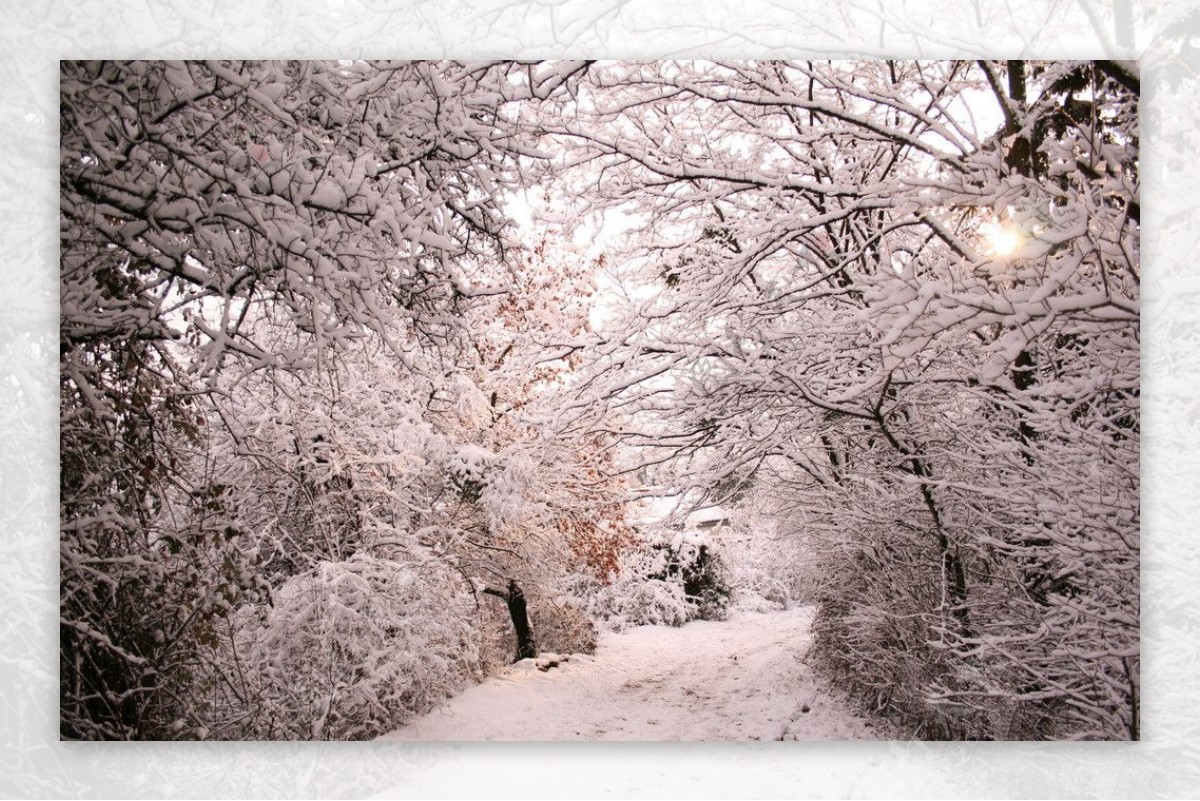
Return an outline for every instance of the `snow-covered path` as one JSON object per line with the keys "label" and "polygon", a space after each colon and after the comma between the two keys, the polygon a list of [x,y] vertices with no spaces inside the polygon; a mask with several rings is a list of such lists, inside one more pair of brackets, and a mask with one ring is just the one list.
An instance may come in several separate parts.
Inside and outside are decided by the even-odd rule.
{"label": "snow-covered path", "polygon": [[510,667],[407,726],[381,737],[386,740],[823,740],[876,739],[881,736],[837,700],[801,660],[809,646],[813,610],[806,607],[772,614],[738,614],[723,622],[696,621],[680,628],[644,627],[602,636],[595,656],[572,655],[568,662],[541,673],[529,659]]}

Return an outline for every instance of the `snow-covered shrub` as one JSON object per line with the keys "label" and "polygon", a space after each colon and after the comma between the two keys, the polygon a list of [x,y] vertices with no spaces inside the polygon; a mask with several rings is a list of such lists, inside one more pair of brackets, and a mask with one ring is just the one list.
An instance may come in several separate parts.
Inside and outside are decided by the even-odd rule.
{"label": "snow-covered shrub", "polygon": [[767,612],[788,609],[806,597],[804,574],[805,557],[794,538],[779,537],[773,519],[741,509],[733,511],[730,523],[714,534],[725,569],[726,580],[730,588],[730,608],[750,612]]}
{"label": "snow-covered shrub", "polygon": [[721,620],[726,616],[731,594],[723,561],[717,554],[713,544],[705,537],[693,531],[669,538],[664,538],[652,543],[647,575],[652,580],[679,584],[683,589],[686,602],[693,610],[688,619]]}
{"label": "snow-covered shrub", "polygon": [[953,674],[952,655],[937,649],[930,618],[914,611],[939,606],[940,578],[937,558],[921,551],[920,543],[893,536],[888,545],[896,553],[903,553],[911,568],[901,578],[876,571],[874,532],[859,531],[857,536],[815,543],[811,571],[817,613],[813,622],[814,647],[810,653],[814,664],[852,697],[861,708],[900,723],[916,740],[979,739],[984,736],[985,722],[931,700],[929,687],[949,681]]}
{"label": "snow-covered shrub", "polygon": [[619,631],[629,627],[648,625],[680,626],[689,620],[691,611],[682,587],[679,583],[642,578],[618,581],[603,590],[592,605],[592,609],[600,624],[614,631]]}
{"label": "snow-covered shrub", "polygon": [[731,598],[730,609],[749,612],[765,612],[785,610],[792,607],[792,596],[784,582],[762,569],[741,566],[731,571]]}
{"label": "snow-covered shrub", "polygon": [[[1076,522],[1076,527],[1044,525],[1024,504],[1035,505],[1063,489],[1048,486],[1023,498],[988,499],[988,520],[971,508],[978,498],[947,492],[940,496],[946,519],[970,522],[972,526],[944,527],[944,541],[930,525],[920,525],[918,499],[898,497],[856,509],[844,506],[821,527],[812,519],[805,535],[811,551],[811,581],[818,608],[811,659],[867,709],[887,716],[916,737],[926,739],[1119,739],[1136,733],[1138,700],[1136,560],[1120,554],[1120,535],[1103,503],[1136,503],[1136,492],[1112,478],[1092,488],[1084,481],[1073,487],[1062,517]],[[844,525],[851,513],[858,519],[853,527]],[[946,577],[969,576],[961,585]]]}
{"label": "snow-covered shrub", "polygon": [[484,674],[489,675],[498,670],[512,664],[515,651],[515,634],[513,625],[505,604],[501,599],[477,593],[474,620],[474,628],[478,632],[480,664]]}
{"label": "snow-covered shrub", "polygon": [[613,630],[642,625],[662,625],[677,626],[694,619],[720,620],[726,616],[731,594],[722,561],[707,538],[695,532],[666,532],[648,537],[642,547],[631,551],[623,558],[621,572],[617,580],[596,590],[589,603],[589,611],[598,622]]}
{"label": "snow-covered shrub", "polygon": [[530,617],[541,650],[563,654],[579,653],[590,654],[596,650],[596,627],[578,601],[563,597],[553,599],[540,597],[538,592],[531,595]]}
{"label": "snow-covered shrub", "polygon": [[237,647],[243,652],[254,712],[241,728],[221,733],[237,739],[366,739],[395,728],[413,714],[424,712],[479,677],[479,652],[469,621],[470,594],[451,585],[452,576],[432,562],[394,561],[359,553],[346,562],[321,562],[310,572],[289,579],[275,595],[273,608],[266,611],[259,627],[247,622]]}

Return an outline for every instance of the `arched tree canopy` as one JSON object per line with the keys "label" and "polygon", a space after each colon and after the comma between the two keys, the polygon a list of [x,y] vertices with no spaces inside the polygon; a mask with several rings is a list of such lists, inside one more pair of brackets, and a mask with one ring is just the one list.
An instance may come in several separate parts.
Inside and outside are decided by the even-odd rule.
{"label": "arched tree canopy", "polygon": [[62,733],[69,738],[370,737],[478,678],[503,615],[485,596],[525,597],[537,635],[588,641],[583,611],[638,547],[625,503],[660,495],[770,516],[799,556],[818,613],[816,663],[864,704],[927,738],[1137,738],[1138,714],[1140,204],[1137,66],[1109,61],[212,62],[63,62],[61,86]]}

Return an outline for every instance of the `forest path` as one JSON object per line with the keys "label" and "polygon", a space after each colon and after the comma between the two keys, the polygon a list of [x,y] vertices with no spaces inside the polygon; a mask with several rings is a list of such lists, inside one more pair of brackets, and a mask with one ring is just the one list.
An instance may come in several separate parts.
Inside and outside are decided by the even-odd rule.
{"label": "forest path", "polygon": [[574,655],[557,667],[541,673],[530,659],[509,667],[411,724],[381,737],[385,740],[534,740],[828,740],[877,739],[882,736],[835,697],[802,660],[811,643],[812,607],[802,607],[782,612],[761,614],[740,613],[723,622],[696,621],[679,628],[648,626],[602,635],[595,655]]}

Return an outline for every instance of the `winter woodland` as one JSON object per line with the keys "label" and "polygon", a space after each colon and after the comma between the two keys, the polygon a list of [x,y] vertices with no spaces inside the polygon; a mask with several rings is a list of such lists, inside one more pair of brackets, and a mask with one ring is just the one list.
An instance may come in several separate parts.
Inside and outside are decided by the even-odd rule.
{"label": "winter woodland", "polygon": [[591,654],[609,632],[685,624],[772,612],[812,647],[794,656],[851,706],[895,736],[922,739],[1138,739],[1139,695],[1139,71],[1127,62],[63,62],[61,69],[61,736],[66,739],[369,739],[394,731],[526,656]]}

